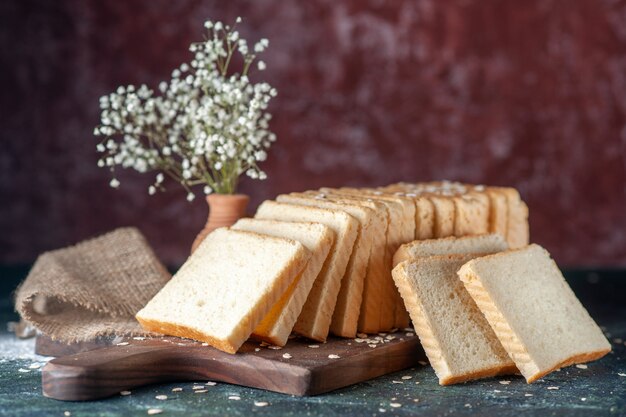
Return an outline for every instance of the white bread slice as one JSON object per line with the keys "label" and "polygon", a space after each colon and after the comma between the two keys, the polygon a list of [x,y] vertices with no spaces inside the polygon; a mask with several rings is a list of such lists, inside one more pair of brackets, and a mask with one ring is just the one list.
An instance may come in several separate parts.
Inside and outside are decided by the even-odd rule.
{"label": "white bread slice", "polygon": [[416,186],[406,183],[399,183],[379,188],[379,190],[395,194],[400,193],[409,198],[413,199],[415,206],[415,231],[414,236],[415,240],[428,239],[434,238],[435,218],[435,209],[433,203],[426,197],[420,194],[422,193],[416,190]]}
{"label": "white bread slice", "polygon": [[490,254],[500,252],[509,249],[507,242],[501,235],[495,234],[484,234],[484,235],[457,237],[416,241],[402,245],[396,252],[394,256],[393,263],[394,267],[405,260],[412,260],[419,257],[439,255],[460,254]]}
{"label": "white bread slice", "polygon": [[533,382],[556,369],[572,364],[586,362],[600,358],[610,351],[611,347],[602,332],[576,297],[547,251],[538,245],[533,244],[522,249],[508,251],[472,260],[459,269],[458,275],[494,330],[506,350],[528,382]]}
{"label": "white bread slice", "polygon": [[324,199],[312,197],[306,194],[290,193],[292,194],[280,195],[275,199],[280,202],[344,211],[359,221],[360,225],[351,256],[341,282],[341,288],[338,295],[329,331],[336,336],[352,338],[356,337],[359,312],[361,305],[364,280],[372,246],[373,236],[372,232],[373,210],[358,205],[328,201]]}
{"label": "white bread slice", "polygon": [[382,287],[391,272],[386,263],[387,242],[390,234],[389,225],[389,214],[386,205],[368,198],[348,196],[330,192],[324,193],[316,191],[307,191],[305,194],[335,202],[355,204],[372,209],[375,215],[376,223],[370,256],[365,276],[357,329],[359,332],[370,333],[376,333],[380,331],[380,319],[382,299]]}
{"label": "white bread slice", "polygon": [[508,215],[507,222],[507,239],[512,249],[524,247],[529,244],[529,227],[528,218],[529,212],[528,207],[525,202],[521,199],[519,192],[516,189],[508,187],[488,187],[494,190],[504,193],[507,199],[507,211]]}
{"label": "white bread slice", "polygon": [[339,189],[321,188],[320,193],[332,193],[349,197],[374,200],[383,204],[387,207],[389,218],[389,223],[385,256],[386,273],[381,288],[380,319],[377,331],[389,331],[396,326],[396,306],[403,308],[391,275],[391,264],[394,253],[401,244],[411,239],[410,235],[414,235],[415,209],[413,201],[407,198],[389,194],[378,190],[349,188],[345,187]]}
{"label": "white bread slice", "polygon": [[480,192],[484,192],[488,197],[490,201],[489,224],[489,233],[497,233],[505,237],[507,236],[508,203],[506,194],[496,189],[489,187],[479,186],[475,186],[473,190]]}
{"label": "white bread slice", "polygon": [[212,231],[174,276],[135,316],[144,329],[158,333],[195,339],[206,342],[224,352],[235,353],[308,262],[311,254],[301,243],[291,240],[222,228]]}
{"label": "white bread slice", "polygon": [[258,208],[255,218],[299,222],[316,222],[327,226],[333,230],[336,235],[335,242],[318,277],[315,281],[293,330],[297,333],[317,341],[324,342],[328,336],[330,326],[338,295],[341,285],[341,281],[347,267],[357,235],[359,227],[358,221],[343,211],[318,208],[314,207],[281,203],[273,201],[266,201]]}
{"label": "white bread slice", "polygon": [[456,275],[458,269],[475,255],[468,254],[425,257],[403,262],[394,268],[393,276],[411,316],[417,334],[441,385],[447,385],[490,376],[515,373],[517,369],[486,320]]}
{"label": "white bread slice", "polygon": [[230,228],[234,230],[242,230],[271,236],[291,239],[302,243],[311,253],[311,257],[305,268],[293,281],[281,297],[255,328],[252,334],[253,338],[267,342],[277,346],[285,345],[306,300],[315,280],[320,272],[332,246],[335,238],[335,233],[328,227],[318,223],[302,223],[242,218]]}

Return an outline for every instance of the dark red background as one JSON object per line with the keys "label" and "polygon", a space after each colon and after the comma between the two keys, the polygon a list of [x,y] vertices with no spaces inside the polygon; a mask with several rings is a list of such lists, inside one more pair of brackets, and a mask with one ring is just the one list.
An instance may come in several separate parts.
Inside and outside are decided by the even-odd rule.
{"label": "dark red background", "polygon": [[137,225],[167,263],[183,261],[193,238],[207,217],[204,201],[186,202],[182,191],[171,186],[169,193],[150,198],[146,190],[150,180],[130,171],[121,175],[122,187],[116,191],[108,188],[108,171],[97,168],[93,129],[99,118],[98,98],[122,84],[145,82],[154,87],[188,56],[188,43],[200,39],[205,18],[233,21],[238,14],[245,19],[240,31],[252,40],[268,37],[271,45],[264,58],[269,69],[261,76],[280,91],[271,108],[274,115],[272,126],[279,138],[264,166],[270,178],[263,182],[244,180],[239,190],[252,196],[252,207],[282,192],[337,185],[378,185],[400,180],[450,179],[518,187],[531,209],[531,239],[547,247],[562,265],[626,265],[626,5],[624,1],[576,0],[498,1],[492,0],[323,1],[183,1],[11,0],[0,3],[0,198],[0,263],[29,262],[41,251],[65,245],[122,225]]}

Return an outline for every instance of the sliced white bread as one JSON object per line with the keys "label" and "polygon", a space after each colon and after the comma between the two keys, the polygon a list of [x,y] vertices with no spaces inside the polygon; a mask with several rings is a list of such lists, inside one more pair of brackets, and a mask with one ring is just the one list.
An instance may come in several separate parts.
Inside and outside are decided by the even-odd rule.
{"label": "sliced white bread", "polygon": [[330,332],[336,336],[354,338],[357,332],[358,319],[362,298],[364,280],[369,259],[373,240],[373,210],[359,205],[328,201],[324,199],[316,198],[306,194],[290,193],[292,194],[280,195],[275,199],[280,202],[344,211],[359,221],[360,225],[356,240],[345,272],[341,282],[341,288],[338,295],[331,323]]}
{"label": "sliced white bread", "polygon": [[341,286],[341,281],[347,267],[359,229],[359,224],[357,220],[343,211],[269,201],[265,201],[258,209],[255,218],[299,222],[316,222],[327,226],[335,232],[335,242],[318,277],[315,281],[293,330],[297,333],[312,339],[324,342],[328,336],[333,313]]}
{"label": "sliced white bread", "polygon": [[302,244],[293,240],[271,237],[249,232],[236,231],[223,228],[214,231],[208,236],[174,276],[135,316],[143,328],[149,331],[203,341],[224,352],[235,353],[306,265],[312,255]]}
{"label": "sliced white bread", "polygon": [[490,376],[515,373],[517,369],[500,343],[493,330],[456,275],[458,269],[475,255],[445,255],[419,258],[413,261],[404,261],[394,268],[393,275],[396,284],[409,311],[417,334],[441,385],[447,385]]}
{"label": "sliced white bread", "polygon": [[255,328],[252,334],[253,338],[267,342],[277,346],[285,345],[306,300],[315,280],[319,274],[334,242],[335,234],[330,228],[318,223],[305,223],[243,218],[230,228],[234,230],[240,230],[278,237],[291,239],[302,243],[311,253],[311,257],[305,268],[293,281],[281,297]]}
{"label": "sliced white bread", "polygon": [[586,362],[600,358],[612,350],[601,330],[589,315],[566,282],[561,272],[546,250],[534,244],[521,249],[508,251],[471,260],[459,270],[458,275],[497,335],[502,344],[529,384],[558,368],[573,364]]}
{"label": "sliced white bread", "polygon": [[[376,332],[383,331],[388,331],[395,327],[396,319],[396,307],[400,302],[391,274],[391,264],[394,253],[410,234],[414,234],[414,205],[412,201],[407,203],[406,199],[375,190],[347,188],[338,189],[322,188],[319,192],[376,201],[385,205],[389,216],[389,223],[385,253],[385,260],[386,272],[380,288],[379,323]],[[360,330],[367,333],[372,330]]]}
{"label": "sliced white bread", "polygon": [[484,192],[488,197],[490,201],[489,222],[489,233],[497,233],[505,237],[507,236],[508,203],[506,194],[490,187],[479,186],[475,186],[473,190],[480,192]]}
{"label": "sliced white bread", "polygon": [[386,205],[368,198],[349,196],[329,192],[307,191],[307,195],[330,201],[355,204],[372,209],[375,214],[377,227],[375,232],[363,287],[362,299],[357,328],[359,332],[370,333],[376,333],[380,331],[380,318],[383,299],[382,287],[391,272],[386,263],[387,242],[390,238],[389,234],[393,232],[390,228],[389,212]]}
{"label": "sliced white bread", "polygon": [[394,267],[405,260],[412,260],[420,257],[437,255],[460,254],[468,254],[472,253],[489,254],[500,252],[509,249],[507,242],[501,235],[495,234],[483,234],[485,235],[458,237],[450,237],[439,239],[419,240],[402,245],[396,252],[394,256],[393,263]]}
{"label": "sliced white bread", "polygon": [[502,193],[506,196],[507,204],[507,233],[506,237],[509,245],[512,249],[524,247],[529,244],[529,239],[528,206],[521,198],[519,193],[516,189],[508,187],[488,187],[490,190]]}

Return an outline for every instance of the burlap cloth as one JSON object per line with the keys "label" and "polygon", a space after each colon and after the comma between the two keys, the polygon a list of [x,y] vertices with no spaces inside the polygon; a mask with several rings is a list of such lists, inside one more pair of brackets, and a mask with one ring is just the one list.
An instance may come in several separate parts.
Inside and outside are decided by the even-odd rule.
{"label": "burlap cloth", "polygon": [[120,228],[101,236],[70,247],[41,254],[26,279],[19,288],[16,295],[16,309],[25,320],[33,324],[39,331],[55,340],[70,343],[91,340],[99,336],[120,335],[144,335],[149,333],[142,330],[134,316],[163,286],[170,278],[170,274],[157,258],[141,233],[136,228]]}

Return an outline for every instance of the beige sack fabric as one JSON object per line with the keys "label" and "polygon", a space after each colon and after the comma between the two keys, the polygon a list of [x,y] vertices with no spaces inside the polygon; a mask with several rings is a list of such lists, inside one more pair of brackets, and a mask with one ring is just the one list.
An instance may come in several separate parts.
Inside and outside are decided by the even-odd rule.
{"label": "beige sack fabric", "polygon": [[161,289],[171,276],[157,258],[141,233],[136,228],[120,228],[101,236],[70,247],[44,253],[37,260],[26,279],[18,289],[15,306],[22,318],[34,325],[43,333],[53,339],[68,343],[92,340],[99,336],[118,335],[136,335],[147,334],[133,316]]}

